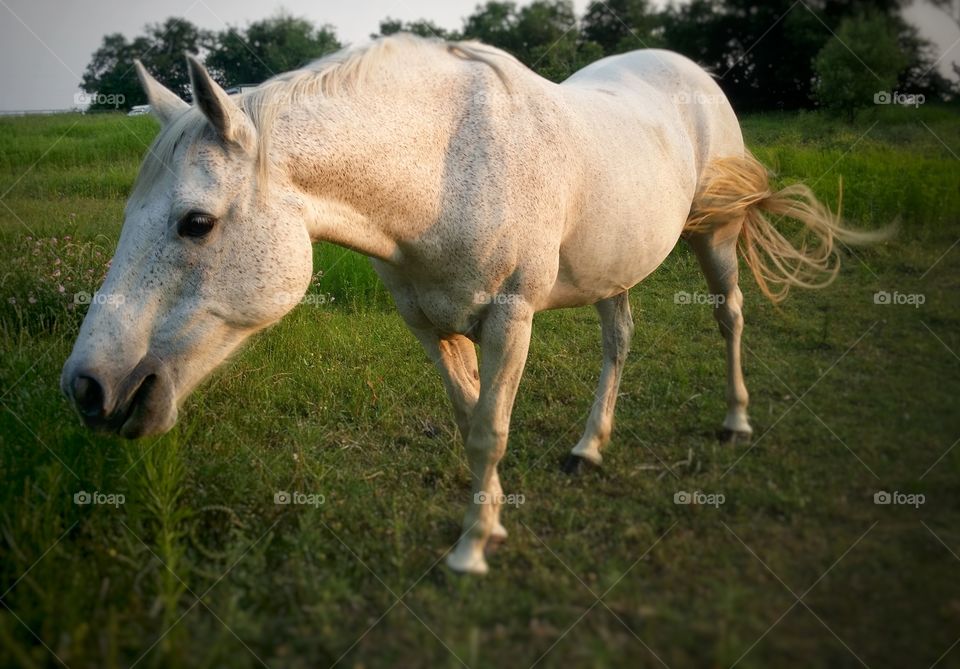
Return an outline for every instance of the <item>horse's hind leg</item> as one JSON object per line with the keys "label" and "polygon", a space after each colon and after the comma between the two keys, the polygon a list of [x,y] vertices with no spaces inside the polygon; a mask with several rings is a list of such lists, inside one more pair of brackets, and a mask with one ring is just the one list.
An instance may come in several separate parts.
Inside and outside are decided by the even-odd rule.
{"label": "horse's hind leg", "polygon": [[743,329],[743,319],[742,315],[743,297],[738,285],[737,235],[729,228],[720,231],[691,235],[688,240],[698,259],[705,276],[710,291],[714,299],[714,314],[726,343],[727,361],[727,383],[726,396],[728,408],[723,425],[722,439],[727,440],[738,438],[748,438],[752,431],[747,414],[749,397],[743,376],[741,360],[741,337]]}
{"label": "horse's hind leg", "polygon": [[564,470],[568,472],[576,471],[584,460],[597,466],[602,462],[601,449],[609,442],[612,430],[614,410],[622,373],[634,328],[627,291],[599,302],[595,306],[600,316],[603,342],[603,364],[593,406],[584,433],[564,465]]}

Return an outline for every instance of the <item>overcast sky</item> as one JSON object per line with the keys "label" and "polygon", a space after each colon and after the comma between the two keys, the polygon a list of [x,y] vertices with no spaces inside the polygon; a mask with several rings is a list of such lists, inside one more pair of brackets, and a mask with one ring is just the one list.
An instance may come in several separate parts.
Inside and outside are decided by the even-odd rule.
{"label": "overcast sky", "polygon": [[[407,20],[427,18],[446,28],[458,28],[479,0],[284,0],[273,3],[269,0],[107,0],[0,0],[0,110],[63,109],[72,107],[83,70],[105,34],[120,32],[131,38],[141,32],[144,24],[161,21],[170,16],[182,16],[201,27],[216,30],[228,25],[242,25],[274,13],[282,8],[291,14],[305,17],[318,24],[328,23],[334,26],[342,42],[364,41],[377,28],[379,21],[387,16]],[[949,73],[951,60],[960,61],[960,28],[941,13],[919,1],[905,13],[924,35],[935,42],[945,54],[940,64],[943,71]],[[574,0],[579,15],[591,0]]]}

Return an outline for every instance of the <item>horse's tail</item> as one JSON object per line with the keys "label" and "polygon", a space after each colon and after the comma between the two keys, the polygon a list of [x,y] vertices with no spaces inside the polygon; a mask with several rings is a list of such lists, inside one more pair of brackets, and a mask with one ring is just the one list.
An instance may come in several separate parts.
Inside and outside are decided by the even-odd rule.
{"label": "horse's tail", "polygon": [[[740,252],[753,274],[762,292],[773,302],[780,302],[785,298],[791,286],[806,288],[821,288],[830,284],[838,275],[840,260],[835,248],[835,241],[856,245],[872,243],[887,238],[890,231],[862,232],[843,227],[839,213],[842,206],[842,181],[837,214],[818,200],[808,185],[794,184],[775,192],[771,191],[769,171],[747,150],[743,156],[719,159],[709,164],[703,186],[698,192],[684,228],[684,235],[709,232],[721,235],[740,235],[737,241]],[[790,242],[768,218],[767,214],[776,216],[778,221],[787,218],[800,222],[809,234],[799,247]],[[811,235],[816,239],[813,245],[807,243]]]}

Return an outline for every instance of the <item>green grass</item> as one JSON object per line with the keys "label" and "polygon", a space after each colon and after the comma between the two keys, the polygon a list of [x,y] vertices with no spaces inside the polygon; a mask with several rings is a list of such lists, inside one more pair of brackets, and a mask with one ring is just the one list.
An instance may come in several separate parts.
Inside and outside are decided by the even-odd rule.
{"label": "green grass", "polygon": [[[675,292],[705,290],[689,250],[682,246],[632,294],[638,332],[622,386],[617,428],[603,471],[569,479],[557,467],[582,430],[599,369],[599,328],[591,309],[539,314],[502,473],[506,492],[523,493],[526,503],[503,513],[511,538],[493,557],[488,578],[457,578],[437,562],[455,539],[470,489],[449,409],[438,377],[395,313],[364,259],[334,247],[318,246],[316,291],[336,297],[332,304],[301,307],[251,344],[186,403],[179,425],[166,437],[130,443],[85,432],[58,392],[58,375],[83,315],[70,296],[95,289],[119,232],[123,204],[156,124],[147,118],[65,116],[0,120],[0,404],[0,666],[75,667],[257,667],[510,666],[656,667],[773,667],[857,667],[960,666],[960,523],[960,413],[960,314],[957,301],[960,249],[960,125],[954,109],[872,111],[848,125],[816,114],[770,114],[744,120],[749,145],[788,182],[802,179],[835,205],[842,174],[844,213],[853,226],[900,225],[894,241],[844,255],[844,270],[835,285],[820,292],[797,292],[776,308],[746,279],[745,365],[756,435],[753,446],[720,446],[713,436],[723,415],[723,345],[707,307],[675,305]],[[924,494],[921,508],[874,505],[878,489]],[[720,508],[674,505],[679,490],[723,493]],[[279,489],[324,495],[319,507],[274,505]],[[874,304],[878,290],[925,296],[921,307]],[[79,490],[125,495],[121,506],[73,504]]]}

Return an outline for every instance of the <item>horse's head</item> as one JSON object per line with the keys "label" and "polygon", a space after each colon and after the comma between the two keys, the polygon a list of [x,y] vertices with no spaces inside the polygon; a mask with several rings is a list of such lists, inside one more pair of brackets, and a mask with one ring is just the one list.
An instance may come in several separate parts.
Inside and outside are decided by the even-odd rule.
{"label": "horse's head", "polygon": [[126,210],[118,247],[102,289],[92,301],[71,354],[62,371],[61,386],[87,425],[133,438],[166,432],[176,423],[179,402],[250,334],[278,320],[298,301],[308,286],[312,269],[311,244],[303,220],[302,202],[282,184],[271,184],[270,198],[265,197],[258,133],[252,121],[194,59],[189,60],[194,103],[191,107],[137,66],[151,109],[163,126],[144,163]]}

